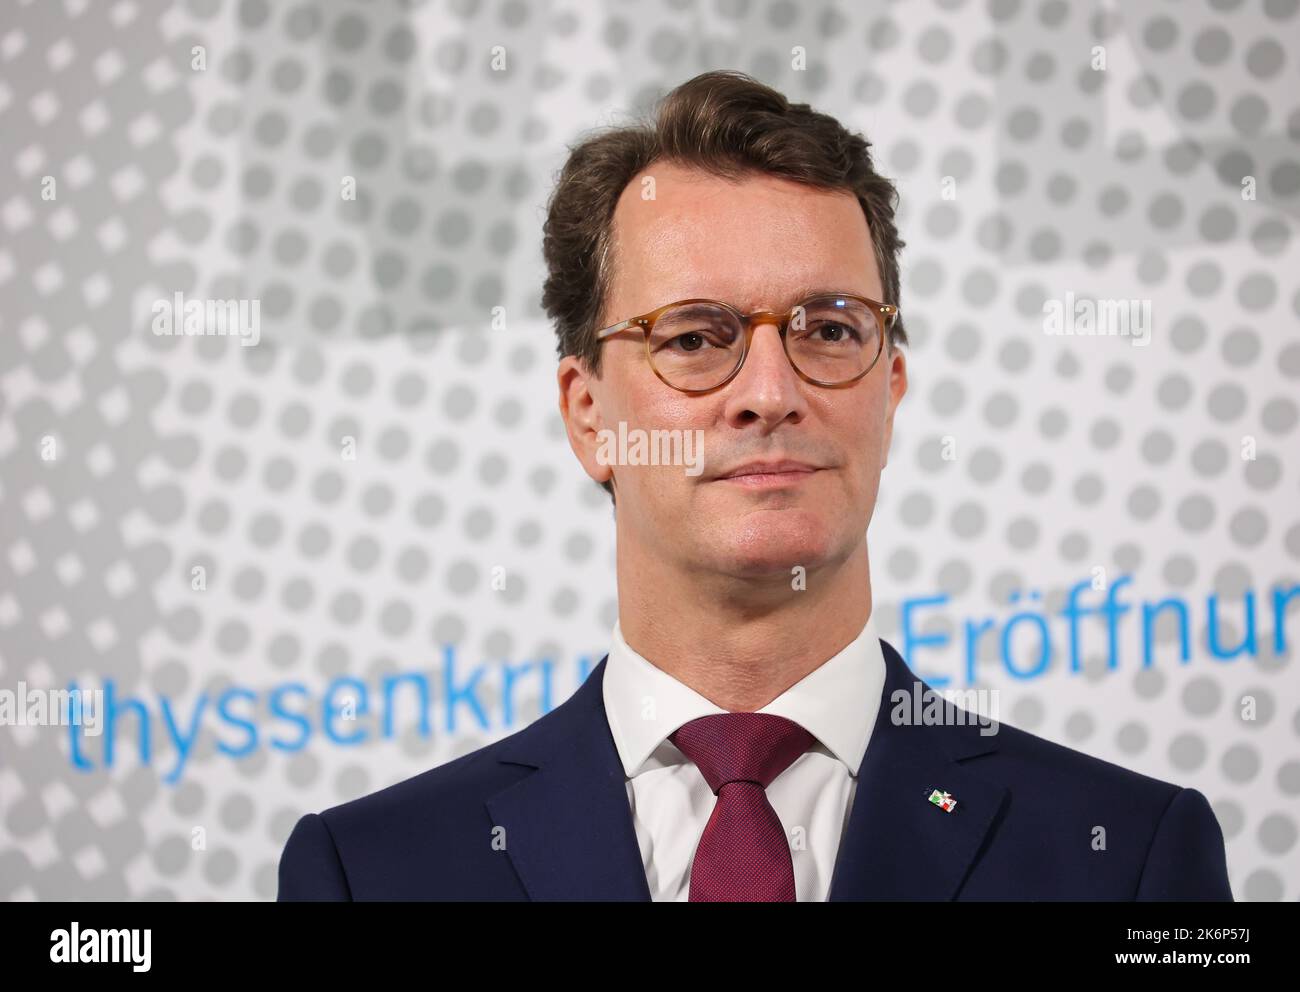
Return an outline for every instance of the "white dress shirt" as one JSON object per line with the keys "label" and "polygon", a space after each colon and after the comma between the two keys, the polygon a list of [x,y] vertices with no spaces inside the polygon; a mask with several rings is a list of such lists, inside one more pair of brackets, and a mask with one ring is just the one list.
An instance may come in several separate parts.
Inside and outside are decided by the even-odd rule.
{"label": "white dress shirt", "polygon": [[[808,730],[818,741],[769,784],[766,793],[790,840],[797,901],[826,901],[841,838],[852,808],[858,770],[876,720],[885,678],[885,664],[873,621],[870,617],[857,639],[758,711],[788,718]],[[688,901],[691,864],[700,839],[717,801],[699,769],[667,737],[696,717],[726,712],[628,647],[616,621],[602,686],[605,711],[625,773],[630,806],[651,896],[654,901]]]}

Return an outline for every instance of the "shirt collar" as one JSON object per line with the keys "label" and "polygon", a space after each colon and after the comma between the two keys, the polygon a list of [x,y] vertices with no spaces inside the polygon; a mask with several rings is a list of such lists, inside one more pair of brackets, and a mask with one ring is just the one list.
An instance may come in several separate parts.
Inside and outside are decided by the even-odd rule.
{"label": "shirt collar", "polygon": [[[871,616],[856,639],[757,712],[779,715],[797,723],[815,736],[821,745],[856,775],[877,717],[886,674],[880,642]],[[630,778],[653,767],[685,759],[667,737],[684,724],[697,717],[727,712],[628,647],[616,620],[602,686],[606,714],[625,774]]]}

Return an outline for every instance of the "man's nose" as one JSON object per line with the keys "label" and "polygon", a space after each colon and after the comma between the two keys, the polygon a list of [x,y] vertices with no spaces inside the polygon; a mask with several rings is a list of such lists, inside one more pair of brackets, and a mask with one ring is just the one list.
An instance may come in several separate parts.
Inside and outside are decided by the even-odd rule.
{"label": "man's nose", "polygon": [[756,420],[770,429],[787,419],[800,420],[806,412],[806,400],[802,381],[792,366],[785,352],[778,324],[774,319],[755,324],[748,353],[743,366],[727,390],[726,414],[728,421],[737,427]]}

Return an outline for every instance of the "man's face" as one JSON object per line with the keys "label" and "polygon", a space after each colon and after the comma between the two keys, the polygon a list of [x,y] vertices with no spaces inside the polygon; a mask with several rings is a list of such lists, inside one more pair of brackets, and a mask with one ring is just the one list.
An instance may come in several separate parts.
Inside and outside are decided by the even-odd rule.
{"label": "man's face", "polygon": [[[560,404],[573,448],[588,474],[598,482],[614,477],[620,552],[632,541],[634,554],[653,556],[676,568],[753,578],[789,575],[796,564],[808,570],[847,558],[864,540],[889,448],[894,411],[907,386],[903,354],[886,348],[870,372],[850,386],[830,389],[801,380],[784,353],[776,324],[756,325],[745,365],[729,383],[711,392],[693,396],[670,388],[650,369],[641,332],[626,331],[605,341],[600,378],[591,377],[576,358],[564,358],[559,369]],[[885,302],[865,215],[851,193],[819,191],[764,174],[730,181],[662,161],[631,181],[616,207],[610,253],[615,273],[600,327],[678,300],[709,297],[748,312],[762,308],[784,313],[812,291],[848,292]],[[678,430],[703,439],[703,470],[694,476],[682,465],[603,465],[600,451],[603,429],[617,435],[621,421],[628,431]],[[725,478],[748,462],[780,460],[805,463],[812,471]],[[643,198],[643,176],[654,178],[654,199]]]}

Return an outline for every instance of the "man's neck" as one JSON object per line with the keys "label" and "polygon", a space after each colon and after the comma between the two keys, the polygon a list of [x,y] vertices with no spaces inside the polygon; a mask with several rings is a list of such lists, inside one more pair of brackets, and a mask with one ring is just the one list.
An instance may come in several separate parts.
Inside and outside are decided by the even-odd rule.
{"label": "man's neck", "polygon": [[873,609],[866,539],[848,558],[807,573],[800,589],[793,574],[758,580],[740,580],[715,574],[685,573],[654,558],[618,554],[619,626],[628,647],[728,712],[751,712],[760,709],[834,656],[860,635]]}

